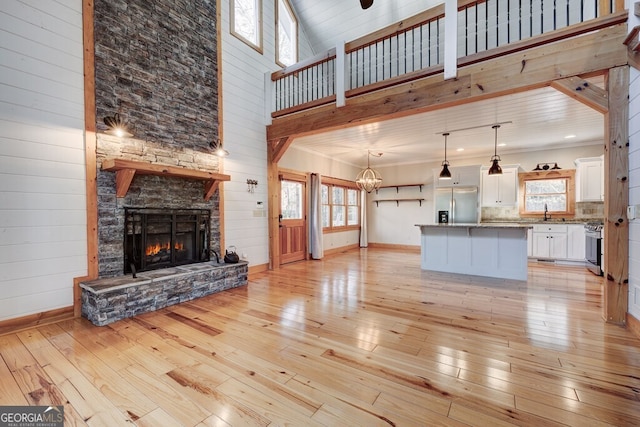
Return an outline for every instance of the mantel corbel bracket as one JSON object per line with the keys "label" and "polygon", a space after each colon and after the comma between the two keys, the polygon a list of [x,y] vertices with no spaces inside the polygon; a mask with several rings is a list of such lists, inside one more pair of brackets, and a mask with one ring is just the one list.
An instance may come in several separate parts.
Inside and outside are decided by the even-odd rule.
{"label": "mantel corbel bracket", "polygon": [[200,180],[204,182],[204,200],[207,201],[212,197],[219,186],[220,182],[226,181],[230,181],[230,176],[228,175],[205,171],[165,165],[148,163],[123,159],[107,159],[102,162],[102,170],[116,172],[116,197],[125,197],[136,174],[143,175],[148,175],[167,176]]}

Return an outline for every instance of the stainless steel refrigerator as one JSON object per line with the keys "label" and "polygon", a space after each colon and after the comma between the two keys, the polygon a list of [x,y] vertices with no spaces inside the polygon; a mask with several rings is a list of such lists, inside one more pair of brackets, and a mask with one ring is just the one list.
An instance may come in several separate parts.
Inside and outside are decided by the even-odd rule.
{"label": "stainless steel refrigerator", "polygon": [[478,191],[477,187],[462,187],[458,188],[437,188],[435,191],[435,205],[436,223],[478,223],[479,215],[479,208]]}

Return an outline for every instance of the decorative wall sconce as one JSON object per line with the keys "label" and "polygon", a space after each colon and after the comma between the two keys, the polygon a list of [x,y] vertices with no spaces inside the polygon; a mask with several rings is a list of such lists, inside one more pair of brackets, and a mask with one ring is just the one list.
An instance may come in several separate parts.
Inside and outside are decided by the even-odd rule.
{"label": "decorative wall sconce", "polygon": [[247,179],[247,183],[248,189],[247,191],[254,194],[255,188],[258,184],[258,182],[257,180]]}
{"label": "decorative wall sconce", "polygon": [[129,130],[127,126],[126,121],[118,114],[120,113],[116,113],[112,116],[106,116],[103,120],[105,124],[108,128],[105,133],[116,136],[121,137],[132,137],[133,135]]}
{"label": "decorative wall sconce", "polygon": [[223,144],[221,140],[219,138],[210,143],[210,147],[214,150],[214,154],[219,157],[227,157],[229,154],[229,152],[223,148]]}
{"label": "decorative wall sconce", "polygon": [[551,167],[550,166],[551,162],[549,163],[540,163],[535,166],[537,167],[533,169],[533,171],[550,170],[557,170],[562,169],[558,166],[557,162],[553,162],[555,166]]}

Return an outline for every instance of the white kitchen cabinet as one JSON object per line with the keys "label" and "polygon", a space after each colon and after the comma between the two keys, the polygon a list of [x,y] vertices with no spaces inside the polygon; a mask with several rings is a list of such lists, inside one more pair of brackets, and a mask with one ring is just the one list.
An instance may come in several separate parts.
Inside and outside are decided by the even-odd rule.
{"label": "white kitchen cabinet", "polygon": [[568,237],[566,225],[555,225],[534,225],[532,236],[532,257],[536,258],[559,259],[567,259]]}
{"label": "white kitchen cabinet", "polygon": [[488,175],[488,168],[481,169],[481,177],[482,207],[488,207],[514,206],[517,204],[518,184],[518,167],[509,167],[506,166],[502,168],[503,173],[499,175]]}
{"label": "white kitchen cabinet", "polygon": [[604,163],[602,155],[601,157],[585,158],[576,159],[576,202],[599,201],[604,201]]}
{"label": "white kitchen cabinet", "polygon": [[568,244],[567,251],[567,259],[572,260],[581,261],[585,261],[585,247],[586,245],[584,224],[571,224],[567,226],[567,240]]}
{"label": "white kitchen cabinet", "polygon": [[439,175],[441,171],[441,168],[433,169],[435,188],[462,187],[480,187],[480,165],[476,165],[472,166],[467,166],[449,167],[452,177],[451,179],[439,179]]}

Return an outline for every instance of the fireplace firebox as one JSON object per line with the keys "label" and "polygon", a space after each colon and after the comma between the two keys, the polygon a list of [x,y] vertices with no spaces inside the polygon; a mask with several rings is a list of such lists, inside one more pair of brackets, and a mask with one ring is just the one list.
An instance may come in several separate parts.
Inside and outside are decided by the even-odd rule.
{"label": "fireplace firebox", "polygon": [[210,211],[199,209],[161,209],[139,208],[125,208],[124,265],[125,274],[193,263],[209,261]]}

